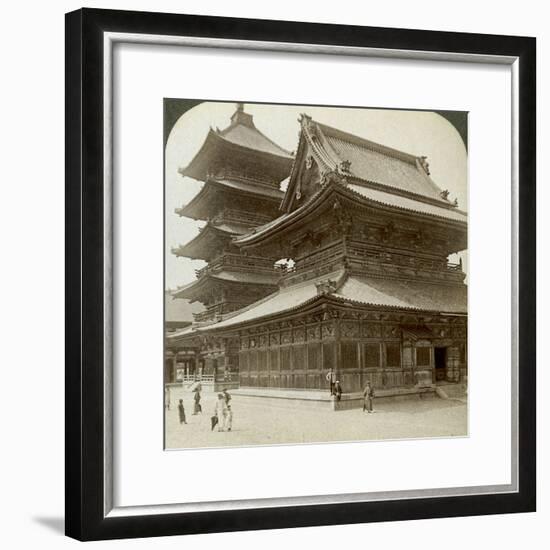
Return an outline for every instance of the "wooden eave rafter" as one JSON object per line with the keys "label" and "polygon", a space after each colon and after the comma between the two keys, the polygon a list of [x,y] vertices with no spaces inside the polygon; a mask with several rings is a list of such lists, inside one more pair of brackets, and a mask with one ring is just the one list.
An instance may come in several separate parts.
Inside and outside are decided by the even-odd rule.
{"label": "wooden eave rafter", "polygon": [[261,192],[260,190],[256,192],[251,189],[238,189],[215,179],[209,177],[206,181],[199,192],[193,198],[190,202],[175,211],[178,215],[197,220],[207,220],[216,214],[219,208],[216,205],[227,201],[227,196],[233,196],[236,198],[250,198],[267,204],[271,203],[273,210],[275,210],[281,199],[274,196],[273,197]]}
{"label": "wooden eave rafter", "polygon": [[234,243],[238,246],[244,248],[259,246],[275,239],[279,240],[283,232],[289,229],[296,224],[303,225],[306,218],[312,215],[316,216],[316,212],[323,207],[325,201],[333,199],[333,195],[355,202],[360,205],[376,208],[387,212],[393,216],[398,215],[410,217],[412,215],[419,219],[438,225],[455,228],[465,232],[467,228],[466,223],[426,213],[384,204],[368,198],[338,183],[330,182],[323,188],[309,199],[307,203],[285,216],[281,216],[278,221],[272,222],[270,226],[266,231],[262,232],[260,227],[256,233],[253,232],[234,239]]}

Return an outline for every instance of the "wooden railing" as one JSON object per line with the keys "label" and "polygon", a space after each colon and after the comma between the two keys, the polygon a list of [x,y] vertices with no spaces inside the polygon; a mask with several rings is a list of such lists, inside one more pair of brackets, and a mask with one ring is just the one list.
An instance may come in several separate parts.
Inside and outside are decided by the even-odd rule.
{"label": "wooden railing", "polygon": [[195,382],[212,383],[216,381],[219,382],[229,382],[233,381],[238,380],[238,373],[220,373],[216,375],[212,374],[185,374],[180,377],[178,381],[182,383],[191,383]]}
{"label": "wooden railing", "polygon": [[272,259],[252,256],[242,256],[237,254],[225,253],[218,257],[202,268],[195,271],[197,278],[199,278],[206,273],[211,272],[216,272],[220,271],[224,268],[229,268],[232,270],[240,270],[248,272],[275,274],[280,273],[280,270],[275,267]]}

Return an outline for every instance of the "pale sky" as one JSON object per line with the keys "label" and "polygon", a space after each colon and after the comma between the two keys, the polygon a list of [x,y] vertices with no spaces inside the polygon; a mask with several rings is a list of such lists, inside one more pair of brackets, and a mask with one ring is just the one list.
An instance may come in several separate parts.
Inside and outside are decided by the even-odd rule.
{"label": "pale sky", "polygon": [[[256,127],[268,137],[289,151],[295,151],[298,143],[299,129],[298,116],[304,112],[319,122],[417,156],[427,156],[432,180],[442,189],[449,189],[449,200],[458,199],[459,208],[467,211],[467,152],[460,136],[453,126],[442,117],[432,112],[393,110],[245,104],[245,111],[253,115]],[[178,119],[167,140],[165,158],[166,182],[166,288],[173,288],[190,282],[195,279],[195,270],[205,266],[204,261],[178,258],[171,253],[171,248],[190,241],[205,222],[199,222],[176,215],[174,209],[188,203],[199,191],[204,183],[179,175],[178,168],[187,165],[200,148],[210,127],[223,129],[229,125],[231,116],[235,110],[235,103],[205,102],[189,110]],[[467,267],[467,253],[461,253],[465,271]],[[449,260],[459,262],[456,256]]]}

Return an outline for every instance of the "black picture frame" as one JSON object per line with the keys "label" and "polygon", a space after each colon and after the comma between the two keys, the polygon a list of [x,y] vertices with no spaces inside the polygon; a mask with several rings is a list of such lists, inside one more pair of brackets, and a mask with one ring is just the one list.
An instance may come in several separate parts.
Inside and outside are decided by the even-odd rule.
{"label": "black picture frame", "polygon": [[[66,15],[66,449],[66,535],[81,540],[91,540],[357,523],[536,511],[536,382],[535,375],[536,281],[535,154],[536,146],[536,45],[535,38],[335,25],[90,9],[82,9]],[[393,49],[415,52],[442,52],[514,57],[519,60],[518,87],[519,100],[518,126],[519,220],[517,228],[519,281],[518,288],[519,317],[517,338],[519,359],[518,402],[519,434],[518,456],[519,490],[513,493],[468,495],[331,504],[118,517],[109,517],[104,510],[105,473],[104,460],[105,439],[104,348],[104,219],[103,40],[105,32],[136,33],[277,42]]]}

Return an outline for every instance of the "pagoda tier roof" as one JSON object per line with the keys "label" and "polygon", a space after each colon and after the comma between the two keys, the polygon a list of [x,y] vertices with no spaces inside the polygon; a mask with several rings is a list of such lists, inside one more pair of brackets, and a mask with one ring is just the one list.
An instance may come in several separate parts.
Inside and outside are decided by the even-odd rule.
{"label": "pagoda tier roof", "polygon": [[290,210],[294,199],[299,172],[299,167],[302,161],[301,156],[310,153],[319,165],[320,171],[340,171],[349,178],[382,187],[389,192],[407,193],[418,200],[430,200],[445,206],[452,206],[442,191],[430,178],[426,157],[418,157],[317,122],[302,114],[300,139],[297,157],[292,169],[289,186],[282,206],[284,210]]}
{"label": "pagoda tier roof", "polygon": [[222,202],[227,203],[227,197],[230,195],[240,198],[253,198],[259,202],[265,203],[266,210],[277,211],[284,194],[281,190],[273,187],[248,181],[243,181],[227,179],[209,178],[202,187],[198,194],[186,205],[176,211],[179,215],[198,220],[206,220],[212,216]]}
{"label": "pagoda tier roof", "polygon": [[276,274],[258,273],[226,270],[228,271],[211,272],[207,272],[198,279],[174,291],[173,295],[178,298],[185,298],[191,301],[197,300],[200,295],[213,285],[234,286],[246,285],[249,289],[254,285],[266,287],[271,286],[276,288],[278,278]]}
{"label": "pagoda tier roof", "polygon": [[291,226],[298,221],[302,222],[308,216],[317,216],[320,208],[336,196],[353,201],[359,205],[385,209],[394,213],[411,214],[422,219],[445,223],[447,225],[452,224],[466,231],[467,213],[452,207],[440,206],[430,202],[417,201],[406,196],[388,192],[358,183],[344,183],[337,181],[343,179],[338,176],[316,192],[305,204],[293,211],[285,214],[233,240],[234,243],[240,246],[255,246],[263,241],[281,237],[281,231]]}
{"label": "pagoda tier roof", "polygon": [[229,142],[251,149],[286,158],[292,158],[291,152],[281,147],[276,143],[264,134],[255,126],[252,115],[246,113],[242,110],[238,111],[232,116],[231,123],[226,129],[217,132],[218,135]]}
{"label": "pagoda tier roof", "polygon": [[[374,307],[378,309],[400,311],[413,311],[459,315],[467,315],[467,286],[463,284],[446,285],[418,281],[358,276],[342,271],[291,286],[283,288],[271,295],[242,309],[223,316],[221,321],[206,326],[203,330],[215,330],[232,329],[241,325],[262,321],[281,315],[307,310],[324,301],[338,305],[350,305]],[[331,280],[333,285],[328,292],[319,289],[321,280]]]}
{"label": "pagoda tier roof", "polygon": [[257,129],[250,114],[244,113],[241,105],[231,118],[231,124],[223,130],[210,128],[205,140],[199,151],[187,166],[179,170],[182,175],[205,181],[214,158],[222,158],[231,155],[241,154],[244,156],[265,162],[269,166],[269,170],[277,180],[281,181],[288,176],[293,159],[291,153],[278,145]]}
{"label": "pagoda tier roof", "polygon": [[200,259],[209,261],[215,256],[219,254],[219,249],[234,236],[243,234],[249,230],[249,226],[226,222],[215,224],[208,222],[192,240],[172,250],[175,255],[179,257],[184,256],[193,259]]}

